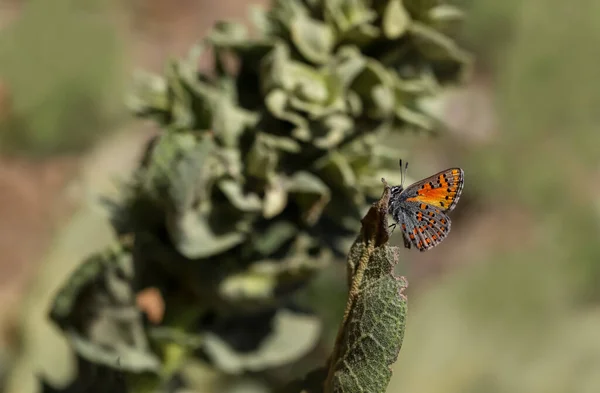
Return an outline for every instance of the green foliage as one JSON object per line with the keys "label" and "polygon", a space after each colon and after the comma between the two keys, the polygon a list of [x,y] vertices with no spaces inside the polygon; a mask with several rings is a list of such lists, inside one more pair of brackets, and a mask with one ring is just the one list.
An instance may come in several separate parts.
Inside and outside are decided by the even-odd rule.
{"label": "green foliage", "polygon": [[[129,102],[136,114],[156,119],[164,131],[150,143],[134,179],[124,187],[124,200],[111,203],[113,225],[120,238],[119,252],[91,257],[103,268],[95,268],[96,276],[85,274],[86,290],[73,290],[81,285],[81,275],[75,273],[57,299],[52,317],[67,332],[79,354],[91,361],[104,363],[104,357],[82,349],[102,345],[102,352],[128,358],[123,366],[135,391],[165,388],[189,358],[201,358],[224,373],[260,372],[298,360],[315,346],[322,326],[319,318],[298,306],[295,296],[336,256],[346,255],[370,201],[378,199],[381,176],[398,181],[397,160],[402,151],[385,145],[386,136],[410,130],[422,133],[435,132],[439,124],[421,105],[424,98],[433,97],[443,85],[460,81],[471,60],[451,38],[449,24],[459,12],[452,7],[426,1],[275,1],[271,9],[253,13],[259,37],[248,38],[242,25],[221,22],[185,59],[169,63],[164,76],[140,74]],[[383,391],[402,339],[405,308],[402,283],[390,275],[396,258],[383,240],[371,238],[371,232],[384,220],[379,210],[363,219],[363,232],[351,250],[349,318],[344,321],[331,365],[327,391],[350,390],[347,373],[361,373],[361,386]],[[167,310],[159,325],[135,319],[129,312],[135,305],[134,293],[151,286],[159,289]],[[76,312],[75,303],[93,315],[101,315],[100,305],[119,308],[108,313],[120,315],[107,322],[106,330],[92,329],[94,317]],[[212,53],[214,62],[211,73],[198,72],[198,57]],[[133,274],[116,274],[111,267],[115,258],[131,263]],[[378,371],[377,377],[360,364],[365,349]],[[387,347],[373,350],[359,346],[376,337]],[[98,337],[91,333],[102,331],[117,334],[120,338]],[[128,291],[121,298],[112,292],[114,286]],[[391,325],[375,336],[384,320]]]}
{"label": "green foliage", "polygon": [[[71,275],[70,285],[64,288],[56,297],[50,316],[63,329],[78,354],[85,358],[93,358],[95,363],[107,366],[115,366],[116,359],[123,370],[137,372],[147,371],[158,372],[160,368],[160,362],[157,356],[150,351],[148,339],[144,331],[141,316],[136,308],[135,297],[131,283],[134,273],[131,255],[123,249],[107,250],[91,257]],[[88,314],[81,325],[74,325],[69,318],[74,314]]]}
{"label": "green foliage", "polygon": [[403,293],[407,283],[404,277],[397,278],[393,274],[393,268],[397,264],[398,248],[387,245],[389,239],[387,215],[390,190],[386,183],[384,194],[379,202],[372,207],[362,221],[362,230],[349,252],[348,265],[350,290],[345,313],[329,364],[329,373],[325,383],[325,392],[345,392],[366,391],[375,393],[385,391],[391,377],[390,366],[396,361],[403,339],[406,320],[407,300]]}
{"label": "green foliage", "polygon": [[73,7],[71,1],[61,0],[50,2],[39,0],[25,2],[18,20],[4,30],[0,40],[0,80],[3,90],[0,105],[7,106],[0,109],[3,115],[0,119],[0,148],[5,151],[17,151],[39,156],[76,151],[86,148],[118,119],[121,100],[114,100],[122,93],[118,88],[120,46],[114,24],[107,23],[108,18],[99,17],[110,13],[110,8],[98,1],[87,2],[85,6]]}

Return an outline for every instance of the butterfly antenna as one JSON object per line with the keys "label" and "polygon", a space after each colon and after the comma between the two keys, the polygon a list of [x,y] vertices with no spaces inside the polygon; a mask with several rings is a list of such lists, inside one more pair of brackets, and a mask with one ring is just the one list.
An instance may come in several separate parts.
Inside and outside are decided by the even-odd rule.
{"label": "butterfly antenna", "polygon": [[401,158],[399,161],[400,168],[401,170],[401,186],[403,187],[407,169],[408,167],[408,162],[404,162],[404,166]]}
{"label": "butterfly antenna", "polygon": [[400,170],[401,182],[400,186],[403,186],[404,179],[403,166],[403,162],[401,158],[399,161]]}

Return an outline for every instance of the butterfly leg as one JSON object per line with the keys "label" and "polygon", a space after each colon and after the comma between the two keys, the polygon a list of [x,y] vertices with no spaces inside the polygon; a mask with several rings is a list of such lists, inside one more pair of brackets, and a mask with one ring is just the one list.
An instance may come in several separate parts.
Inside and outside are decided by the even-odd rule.
{"label": "butterfly leg", "polygon": [[388,228],[392,228],[390,234],[390,235],[393,234],[394,231],[397,225],[398,224],[394,223],[390,225],[389,224]]}

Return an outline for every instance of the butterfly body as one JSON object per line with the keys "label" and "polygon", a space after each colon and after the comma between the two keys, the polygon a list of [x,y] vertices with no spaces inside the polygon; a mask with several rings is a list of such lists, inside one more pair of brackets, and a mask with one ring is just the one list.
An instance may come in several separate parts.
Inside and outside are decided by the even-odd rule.
{"label": "butterfly body", "polygon": [[461,195],[464,183],[464,171],[459,168],[450,168],[415,183],[405,188],[401,185],[390,187],[390,199],[388,211],[401,228],[405,247],[410,249],[412,245],[421,251],[429,250],[443,241],[450,231],[451,221],[447,213],[453,210]]}

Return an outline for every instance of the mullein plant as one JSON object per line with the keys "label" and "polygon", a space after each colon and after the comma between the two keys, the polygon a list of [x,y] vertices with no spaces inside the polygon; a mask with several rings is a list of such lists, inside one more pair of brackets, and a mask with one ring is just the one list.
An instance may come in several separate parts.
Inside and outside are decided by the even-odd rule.
{"label": "mullein plant", "polygon": [[[316,345],[320,329],[319,318],[295,304],[294,296],[336,257],[346,256],[352,243],[360,242],[361,226],[378,226],[364,216],[372,202],[381,198],[382,177],[395,184],[399,174],[397,163],[403,152],[385,143],[390,135],[406,132],[435,133],[442,124],[423,109],[423,100],[434,97],[446,84],[462,82],[472,60],[453,40],[464,14],[457,8],[440,0],[278,0],[268,10],[252,9],[255,31],[250,37],[243,25],[222,21],[183,59],[169,62],[163,75],[139,74],[128,104],[137,115],[157,121],[162,131],[150,142],[135,174],[123,187],[123,198],[111,204],[112,222],[118,239],[112,247],[89,257],[71,277],[55,299],[50,318],[66,333],[77,355],[90,362],[125,372],[130,391],[169,391],[169,383],[191,359],[197,359],[225,373],[258,372],[294,362],[308,353]],[[165,314],[151,322],[138,306],[136,295],[150,287],[159,291]],[[330,391],[339,391],[334,372],[321,374]],[[199,58],[210,55],[214,63],[209,72],[199,72]],[[283,339],[289,326],[299,326],[292,339]],[[383,250],[375,259],[392,261]],[[404,319],[405,302],[397,309]],[[400,294],[400,284],[394,284],[392,292]],[[337,352],[345,339],[338,335]],[[347,282],[352,285],[352,267]]]}

